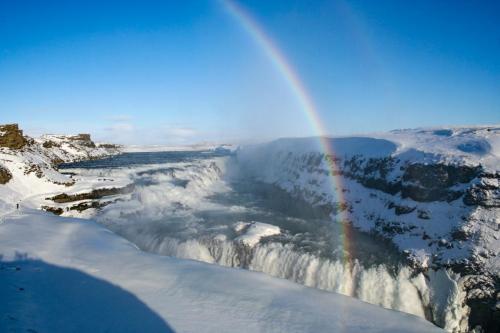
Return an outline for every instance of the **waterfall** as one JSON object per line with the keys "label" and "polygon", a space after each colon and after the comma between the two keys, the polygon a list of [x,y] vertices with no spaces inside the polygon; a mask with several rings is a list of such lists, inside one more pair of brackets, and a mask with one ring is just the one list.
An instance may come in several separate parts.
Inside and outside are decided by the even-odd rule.
{"label": "waterfall", "polygon": [[336,260],[321,258],[311,254],[294,250],[290,244],[268,242],[252,247],[236,242],[213,238],[192,239],[183,241],[167,237],[147,242],[143,241],[139,244],[144,250],[185,259],[191,259],[230,267],[245,268],[288,280],[311,287],[351,296],[375,305],[412,314],[432,321],[451,332],[464,332],[468,310],[463,304],[463,294],[458,287],[456,277],[444,269],[435,272],[430,270],[428,275],[421,273],[416,274],[408,267],[402,266],[394,270],[383,264],[365,267],[356,260],[351,264],[345,263],[340,259]]}
{"label": "waterfall", "polygon": [[[213,196],[219,194],[232,198],[239,193],[222,179],[227,170],[225,160],[212,161],[205,160],[181,165],[177,163],[134,175],[138,185],[129,199],[104,208],[97,219],[112,230],[135,243],[141,249],[153,253],[260,272],[307,286],[350,296],[375,305],[415,315],[431,321],[451,332],[463,332],[467,330],[468,309],[464,302],[464,294],[458,277],[443,269],[438,271],[416,272],[402,262],[389,259],[390,255],[394,250],[377,243],[378,250],[388,252],[381,260],[369,262],[364,258],[370,251],[356,248],[357,258],[345,263],[342,256],[343,248],[336,252],[338,230],[332,229],[329,235],[317,230],[330,230],[327,222],[316,226],[312,213],[311,218],[288,220],[285,225],[280,225],[278,213],[259,206],[249,206],[246,200],[248,193],[243,191],[242,202],[212,200]],[[245,212],[262,210],[260,217],[267,219],[269,214],[274,214],[268,225],[278,226],[284,230],[279,239],[265,237],[256,243],[246,243],[241,240],[242,231],[234,225],[249,225]],[[261,188],[267,194],[266,203],[274,209],[288,207],[292,199],[283,193]],[[360,248],[365,244],[361,241],[354,244]],[[259,187],[250,190],[258,193]],[[302,214],[310,211],[299,209]],[[302,224],[307,224],[307,229],[302,228]],[[287,229],[294,230],[286,235]]]}

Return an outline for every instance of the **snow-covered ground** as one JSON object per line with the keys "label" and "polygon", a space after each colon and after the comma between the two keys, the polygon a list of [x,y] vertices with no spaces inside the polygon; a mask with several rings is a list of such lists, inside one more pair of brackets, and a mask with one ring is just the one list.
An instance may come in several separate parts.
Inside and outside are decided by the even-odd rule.
{"label": "snow-covered ground", "polygon": [[[0,167],[10,173],[11,179],[4,185],[0,185],[0,209],[5,210],[10,210],[18,203],[24,206],[35,208],[39,208],[44,202],[45,197],[65,192],[71,194],[96,188],[124,186],[127,182],[124,178],[110,179],[95,177],[90,177],[76,181],[72,176],[61,173],[54,167],[57,163],[100,158],[117,154],[121,151],[115,147],[108,148],[96,146],[92,141],[84,140],[76,140],[79,136],[46,135],[37,139],[18,150],[4,147],[0,147]],[[51,143],[47,146],[47,142]]]}
{"label": "snow-covered ground", "polygon": [[180,332],[438,332],[442,331],[423,319],[407,314],[383,309],[349,297],[305,287],[285,280],[273,278],[264,274],[144,253],[128,242],[92,221],[58,217],[43,212],[25,209],[2,217],[0,228],[0,294],[2,301],[0,305],[0,331],[75,332],[85,331],[100,332],[166,332],[170,330]]}

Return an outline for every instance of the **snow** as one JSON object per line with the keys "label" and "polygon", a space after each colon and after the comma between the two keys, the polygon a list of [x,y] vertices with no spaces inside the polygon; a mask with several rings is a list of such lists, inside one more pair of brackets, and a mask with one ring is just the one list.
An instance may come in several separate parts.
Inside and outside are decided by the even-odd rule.
{"label": "snow", "polygon": [[52,143],[56,144],[49,149],[45,149],[44,152],[52,159],[56,158],[65,162],[70,162],[78,160],[93,159],[100,158],[112,155],[115,155],[121,152],[121,148],[108,148],[100,147],[98,143],[96,147],[88,146],[87,147],[86,142],[74,139],[78,136],[72,135],[65,135],[45,134],[35,140],[39,145],[46,143]]}
{"label": "snow", "polygon": [[[106,148],[97,146],[93,147],[88,141],[76,140],[79,136],[69,135],[61,135],[47,134],[34,140],[20,150],[16,150],[0,147],[0,165],[9,170],[13,177],[6,185],[0,187],[0,207],[4,206],[8,210],[13,209],[18,202],[22,207],[39,208],[44,205],[57,208],[62,206],[51,201],[46,200],[46,198],[61,193],[72,194],[86,192],[99,188],[123,187],[130,183],[129,175],[119,176],[112,179],[105,179],[97,175],[83,176],[75,176],[61,173],[53,166],[57,163],[100,158],[120,154],[120,149],[116,147]],[[51,148],[44,147],[44,143],[51,143]]]}
{"label": "snow", "polygon": [[235,239],[235,240],[251,247],[255,246],[261,239],[261,238],[281,234],[280,227],[260,222],[253,222],[248,224],[242,228],[240,223],[235,228],[236,231],[241,231],[244,227],[244,233],[240,236]]}
{"label": "snow", "polygon": [[[37,194],[57,191],[61,191],[66,187],[63,185],[59,185],[56,183],[65,183],[71,181],[70,178],[59,173],[52,168],[48,159],[38,151],[28,151],[21,154],[15,154],[6,149],[0,149],[0,163],[11,172],[12,178],[6,185],[0,186],[0,200],[6,206],[13,208],[17,202]],[[34,165],[39,166],[42,171],[44,176],[39,179],[34,172],[26,173],[30,165]]]}
{"label": "snow", "polygon": [[[0,205],[12,210],[16,203],[20,203],[23,207],[40,208],[43,204],[56,207],[60,205],[44,200],[48,197],[62,193],[72,194],[86,192],[99,188],[123,187],[130,183],[129,175],[125,174],[117,175],[112,178],[103,178],[95,174],[87,176],[78,175],[74,177],[57,171],[52,165],[54,157],[64,157],[67,162],[73,159],[88,158],[88,156],[102,156],[107,150],[96,148],[97,152],[83,150],[69,154],[67,150],[62,154],[60,148],[43,148],[40,144],[37,143],[20,151],[14,151],[4,148],[0,148],[0,165],[8,169],[13,177],[6,185],[0,185]],[[34,167],[39,170],[39,174],[35,171],[29,172],[30,167]],[[115,154],[114,148],[108,153]]]}
{"label": "snow", "polygon": [[0,329],[17,331],[26,330],[67,332],[80,331],[111,332],[157,331],[200,332],[254,332],[258,331],[281,332],[424,332],[438,332],[442,330],[415,316],[387,310],[345,296],[313,289],[262,274],[149,254],[140,251],[133,245],[92,221],[58,217],[38,211],[28,209],[4,216],[0,228],[0,252],[2,259],[0,274],[0,313],[5,314],[0,320]]}
{"label": "snow", "polygon": [[451,163],[471,164],[475,165],[482,164],[486,169],[495,170],[498,168],[498,162],[500,158],[500,126],[479,126],[475,127],[452,127],[445,129],[439,128],[404,130],[399,130],[374,136],[394,141],[399,145],[398,154],[408,158],[420,158],[419,153],[422,153],[427,156],[431,156],[436,160],[441,160]]}
{"label": "snow", "polygon": [[[338,137],[333,139],[329,138],[324,138],[330,145],[333,151],[339,156],[346,156],[361,155],[369,157],[379,157],[386,156],[396,151],[397,147],[395,143],[383,138],[377,138],[357,136],[358,137]],[[324,150],[317,137],[310,137],[306,138],[291,138],[279,139],[270,143],[260,144],[266,146],[266,149],[274,150],[275,152],[282,151],[292,151],[296,153],[317,152],[323,152]],[[247,149],[249,147],[243,147]]]}
{"label": "snow", "polygon": [[[482,165],[489,169],[496,170],[500,156],[500,126],[487,126],[482,127],[447,128],[424,128],[397,130],[389,132],[367,134],[348,137],[341,137],[323,138],[328,142],[337,157],[351,157],[357,155],[361,155],[365,157],[380,157],[396,155],[409,161],[421,161],[423,157],[429,162],[436,162],[441,161],[449,163]],[[242,146],[244,154],[256,150],[261,151],[265,150],[267,154],[282,152],[306,153],[317,152],[323,153],[324,149],[316,136],[306,138],[285,138],[262,144]]]}

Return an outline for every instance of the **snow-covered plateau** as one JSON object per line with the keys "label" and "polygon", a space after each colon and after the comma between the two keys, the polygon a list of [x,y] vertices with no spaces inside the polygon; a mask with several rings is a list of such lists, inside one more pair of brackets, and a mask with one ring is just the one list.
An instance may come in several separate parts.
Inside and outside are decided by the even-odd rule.
{"label": "snow-covered plateau", "polygon": [[[16,126],[0,126],[0,281],[2,296],[0,330],[71,331],[262,331],[423,332],[440,331],[430,321],[450,332],[496,332],[500,324],[499,282],[500,216],[500,127],[449,128],[404,130],[358,137],[282,139],[258,145],[211,147],[205,152],[161,152],[139,153],[139,146],[120,156],[121,146],[93,143],[88,135],[65,136],[47,135],[35,140],[23,135]],[[61,162],[96,160],[61,166]]]}

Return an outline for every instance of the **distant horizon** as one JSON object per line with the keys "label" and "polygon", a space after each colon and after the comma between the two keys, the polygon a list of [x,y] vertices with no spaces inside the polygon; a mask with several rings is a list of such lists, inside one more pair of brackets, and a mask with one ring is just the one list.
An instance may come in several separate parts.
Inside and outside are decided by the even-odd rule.
{"label": "distant horizon", "polygon": [[97,1],[75,2],[53,1],[1,2],[0,10],[0,123],[19,122],[26,133],[35,136],[47,133],[89,133],[99,141],[144,145],[187,145],[202,142],[235,142],[264,141],[282,137],[341,136],[387,131],[404,128],[463,126],[500,123],[500,27],[497,22],[500,3],[486,3],[479,6],[467,1],[439,2],[428,0],[411,3],[388,0],[374,3],[357,0],[322,0],[313,2],[236,0],[188,1],[177,3],[150,0],[146,2],[131,1],[102,3]]}
{"label": "distant horizon", "polygon": [[[313,138],[320,137],[320,135],[290,136],[273,137],[254,139],[256,140],[232,141],[202,141],[186,143],[135,143],[131,141],[130,143],[122,143],[110,140],[103,140],[89,131],[71,132],[54,132],[40,133],[28,131],[21,124],[13,122],[14,123],[2,123],[1,125],[17,124],[24,134],[36,139],[44,135],[56,135],[67,136],[83,134],[90,134],[92,140],[97,143],[109,143],[118,144],[131,147],[137,146],[138,147],[145,146],[172,147],[214,145],[227,145],[250,144],[263,143],[280,139],[299,138]],[[430,130],[445,129],[481,128],[489,128],[500,127],[500,122],[498,123],[487,124],[463,125],[446,125],[426,126],[407,128],[397,128],[379,131],[361,132],[356,132],[344,134],[321,135],[330,138],[355,137],[360,136],[381,135],[396,131]]]}

